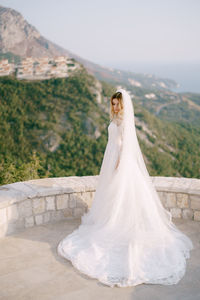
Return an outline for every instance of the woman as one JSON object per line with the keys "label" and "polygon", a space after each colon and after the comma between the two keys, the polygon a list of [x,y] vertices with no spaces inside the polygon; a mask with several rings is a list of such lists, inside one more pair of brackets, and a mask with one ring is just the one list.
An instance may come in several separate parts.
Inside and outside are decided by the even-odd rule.
{"label": "woman", "polygon": [[145,164],[138,141],[135,128],[133,105],[129,94],[124,89],[120,89],[111,97],[110,108],[111,121],[108,127],[108,141],[105,151],[100,171],[98,183],[92,205],[88,212],[82,216],[80,226],[60,242],[58,246],[58,253],[67,259],[71,260],[72,264],[81,272],[90,276],[111,287],[117,286],[122,287],[134,286],[143,283],[168,285],[177,284],[184,275],[186,268],[186,259],[190,257],[190,252],[193,248],[192,241],[173,224],[171,213],[164,208],[153,185]]}

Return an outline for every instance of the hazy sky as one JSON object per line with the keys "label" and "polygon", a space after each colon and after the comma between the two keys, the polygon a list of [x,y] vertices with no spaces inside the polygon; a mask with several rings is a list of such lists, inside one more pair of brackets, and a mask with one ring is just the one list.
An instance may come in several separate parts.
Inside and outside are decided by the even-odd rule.
{"label": "hazy sky", "polygon": [[0,5],[13,8],[20,12],[27,21],[36,27],[43,36],[76,54],[91,61],[102,64],[120,62],[145,62],[149,61],[158,62],[200,61],[200,0],[94,0],[0,0]]}

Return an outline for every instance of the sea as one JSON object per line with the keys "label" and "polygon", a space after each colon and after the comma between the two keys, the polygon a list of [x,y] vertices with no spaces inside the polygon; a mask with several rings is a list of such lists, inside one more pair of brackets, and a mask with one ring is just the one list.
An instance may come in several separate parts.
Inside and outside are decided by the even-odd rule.
{"label": "sea", "polygon": [[167,78],[175,80],[178,84],[178,88],[170,89],[175,92],[185,92],[200,93],[200,61],[195,61],[191,62],[155,62],[144,62],[146,63],[140,62],[124,62],[106,63],[107,67],[115,68],[123,70],[130,71],[138,73],[144,73],[153,74],[161,78]]}

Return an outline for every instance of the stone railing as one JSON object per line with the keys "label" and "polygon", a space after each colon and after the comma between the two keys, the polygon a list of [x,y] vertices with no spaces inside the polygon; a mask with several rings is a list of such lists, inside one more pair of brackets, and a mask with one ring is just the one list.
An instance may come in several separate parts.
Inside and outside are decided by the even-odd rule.
{"label": "stone railing", "polygon": [[[98,175],[94,176],[73,176],[67,177],[39,179],[20,182],[0,186],[0,237],[9,235],[25,228],[57,221],[63,219],[80,218],[91,206],[94,196],[98,179]],[[152,177],[152,181],[159,195],[164,207],[171,212],[174,218],[182,218],[200,221],[200,179],[171,177]]]}

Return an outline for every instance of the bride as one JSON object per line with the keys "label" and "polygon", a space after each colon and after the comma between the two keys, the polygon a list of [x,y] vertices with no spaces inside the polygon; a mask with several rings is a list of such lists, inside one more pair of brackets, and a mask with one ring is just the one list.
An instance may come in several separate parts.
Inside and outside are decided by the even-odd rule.
{"label": "bride", "polygon": [[81,272],[111,287],[117,286],[122,287],[134,286],[143,283],[168,285],[177,284],[185,274],[186,268],[186,261],[190,256],[190,252],[193,248],[193,242],[173,224],[171,213],[164,208],[156,191],[146,167],[137,138],[135,126],[133,105],[129,93],[123,89],[118,89],[110,100],[110,111],[111,121],[108,127],[108,140],[101,167],[95,194],[91,208],[81,218],[80,226],[58,243],[58,254],[71,261],[73,265]]}

